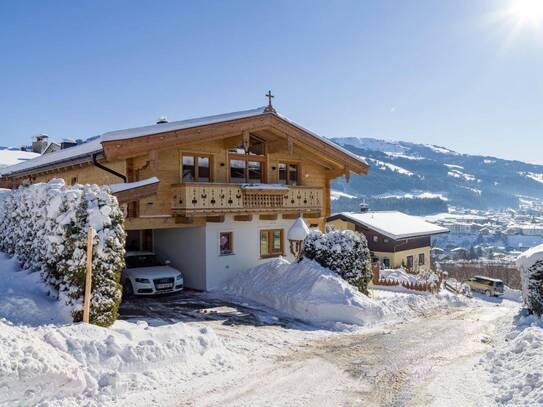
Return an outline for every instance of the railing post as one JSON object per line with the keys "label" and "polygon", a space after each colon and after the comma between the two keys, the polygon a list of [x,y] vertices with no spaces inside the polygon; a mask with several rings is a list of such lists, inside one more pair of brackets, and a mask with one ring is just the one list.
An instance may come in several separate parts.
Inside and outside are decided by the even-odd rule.
{"label": "railing post", "polygon": [[84,295],[83,318],[83,322],[89,323],[90,315],[90,303],[91,299],[92,271],[93,240],[94,236],[94,231],[91,226],[88,231],[87,242],[87,256],[86,263],[85,286]]}

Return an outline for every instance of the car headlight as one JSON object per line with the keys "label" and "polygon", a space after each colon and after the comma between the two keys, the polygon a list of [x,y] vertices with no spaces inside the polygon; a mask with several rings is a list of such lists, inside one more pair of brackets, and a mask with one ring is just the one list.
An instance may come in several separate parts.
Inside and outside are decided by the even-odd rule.
{"label": "car headlight", "polygon": [[145,278],[137,278],[134,280],[138,283],[150,284],[150,280]]}
{"label": "car headlight", "polygon": [[182,275],[177,275],[176,278],[177,281],[179,281],[183,279]]}

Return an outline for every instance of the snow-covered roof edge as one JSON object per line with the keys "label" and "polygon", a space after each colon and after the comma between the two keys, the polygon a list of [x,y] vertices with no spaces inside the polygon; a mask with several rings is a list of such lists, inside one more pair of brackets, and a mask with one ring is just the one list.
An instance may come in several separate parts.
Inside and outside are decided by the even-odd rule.
{"label": "snow-covered roof edge", "polygon": [[360,213],[348,212],[342,212],[333,214],[327,218],[327,222],[332,220],[346,218],[354,223],[356,223],[376,231],[381,234],[395,240],[440,234],[448,233],[449,229],[438,226],[424,220],[423,218],[405,214],[398,211],[373,211],[371,212],[383,214],[383,213],[400,214],[407,217],[418,218],[418,220],[434,227],[434,231],[427,231],[399,234],[395,234],[390,231],[380,228],[357,217],[354,215],[360,215]]}
{"label": "snow-covered roof edge", "polygon": [[110,189],[113,194],[133,189],[142,187],[160,182],[157,177],[153,177],[135,182],[125,183],[120,183],[112,184],[108,185]]}
{"label": "snow-covered roof edge", "polygon": [[42,167],[46,167],[66,161],[74,160],[78,158],[88,156],[90,160],[90,155],[94,153],[98,153],[102,151],[102,148],[99,137],[90,141],[68,148],[47,154],[25,161],[21,163],[2,168],[0,170],[0,176],[5,176],[21,172],[38,169]]}
{"label": "snow-covered roof edge", "polygon": [[265,113],[265,107],[258,107],[260,108],[234,112],[188,119],[179,121],[162,123],[145,126],[107,132],[101,135],[102,142],[116,141],[129,139],[185,129],[235,120],[257,116]]}

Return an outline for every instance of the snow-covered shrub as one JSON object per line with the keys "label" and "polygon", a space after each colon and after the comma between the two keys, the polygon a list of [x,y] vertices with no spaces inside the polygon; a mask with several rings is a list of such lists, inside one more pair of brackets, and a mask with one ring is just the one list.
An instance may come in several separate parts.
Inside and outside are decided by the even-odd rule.
{"label": "snow-covered shrub", "polygon": [[41,273],[42,277],[56,292],[60,301],[68,306],[75,321],[81,321],[86,265],[86,247],[88,230],[92,226],[96,232],[93,248],[93,270],[92,295],[90,319],[92,323],[104,326],[110,325],[116,319],[121,297],[120,274],[124,267],[124,249],[125,237],[122,212],[115,197],[110,194],[108,188],[94,185],[84,185],[66,186],[63,180],[55,179],[45,184],[41,183],[19,188],[6,195],[0,201],[0,250],[16,256],[22,267]]}
{"label": "snow-covered shrub", "polygon": [[365,236],[353,231],[346,230],[342,231],[331,231],[324,234],[319,231],[313,231],[309,233],[304,242],[302,253],[303,257],[314,260],[322,266],[335,272],[348,282],[357,287],[363,294],[368,294],[368,284],[372,279],[371,268],[370,254]]}
{"label": "snow-covered shrub", "polygon": [[527,307],[535,314],[539,315],[543,315],[543,261],[539,260],[534,263],[528,270],[528,288],[525,300]]}

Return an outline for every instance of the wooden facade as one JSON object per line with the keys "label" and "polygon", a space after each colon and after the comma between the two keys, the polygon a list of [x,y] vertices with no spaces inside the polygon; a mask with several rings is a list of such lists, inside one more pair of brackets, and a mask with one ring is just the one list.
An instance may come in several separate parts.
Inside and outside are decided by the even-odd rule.
{"label": "wooden facade", "polygon": [[[144,189],[146,194],[124,192],[118,197],[126,206],[126,226],[128,230],[174,228],[197,225],[219,220],[223,214],[234,214],[240,219],[255,214],[280,216],[289,219],[302,215],[317,224],[323,224],[323,219],[330,214],[330,181],[340,176],[348,177],[350,173],[367,173],[367,165],[339,148],[272,112],[263,113],[254,116],[205,124],[179,130],[162,131],[161,124],[153,125],[150,133],[142,136],[118,138],[103,136],[99,163],[114,171],[108,172],[93,163],[93,159],[79,156],[75,159],[5,175],[0,179],[3,184],[10,187],[24,183],[44,182],[54,178],[63,178],[67,184],[81,183],[116,184],[124,181],[119,177],[125,177],[129,183],[156,177],[160,180],[159,184]],[[283,187],[247,188],[231,179],[233,160],[237,163],[247,160],[258,166],[258,184],[280,184],[283,168],[295,168],[295,179],[289,179]],[[183,157],[199,157],[208,167],[204,168],[206,181],[187,182],[183,177]],[[251,155],[244,151],[232,151],[238,146],[247,146],[253,138],[261,144],[261,154]]]}

